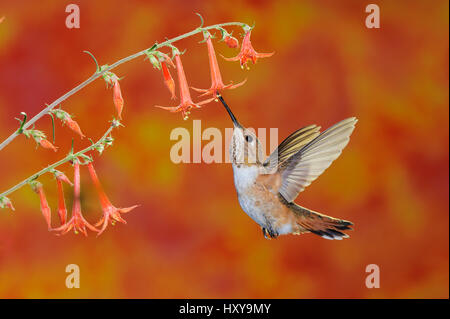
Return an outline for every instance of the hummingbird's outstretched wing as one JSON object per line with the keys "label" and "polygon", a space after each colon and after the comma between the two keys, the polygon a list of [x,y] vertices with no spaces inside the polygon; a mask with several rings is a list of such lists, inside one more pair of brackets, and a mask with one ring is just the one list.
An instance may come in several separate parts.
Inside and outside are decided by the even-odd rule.
{"label": "hummingbird's outstretched wing", "polygon": [[281,143],[270,155],[266,160],[263,165],[270,172],[275,172],[278,167],[290,157],[296,153],[304,146],[310,142],[320,134],[320,126],[310,125],[299,129],[291,134],[284,140]]}
{"label": "hummingbird's outstretched wing", "polygon": [[298,195],[302,191],[327,169],[336,158],[340,156],[342,149],[349,143],[349,138],[355,127],[357,119],[354,117],[343,120],[323,132],[301,148],[293,155],[279,165],[278,172],[281,176],[281,184],[279,192],[287,202],[292,202]]}

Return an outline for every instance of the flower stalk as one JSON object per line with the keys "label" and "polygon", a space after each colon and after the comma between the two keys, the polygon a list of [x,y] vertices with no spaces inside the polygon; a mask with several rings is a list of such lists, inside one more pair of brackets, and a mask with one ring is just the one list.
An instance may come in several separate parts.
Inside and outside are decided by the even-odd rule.
{"label": "flower stalk", "polygon": [[[122,119],[122,112],[124,103],[118,77],[110,71],[120,65],[141,56],[146,55],[154,66],[162,71],[164,82],[170,92],[173,100],[175,96],[175,83],[168,69],[168,65],[176,68],[171,58],[157,49],[166,47],[173,50],[180,90],[180,104],[175,107],[161,107],[175,112],[180,112],[186,120],[191,110],[209,102],[215,99],[219,90],[241,86],[245,81],[237,85],[224,85],[221,76],[210,35],[208,31],[213,29],[223,31],[225,26],[240,26],[245,30],[249,28],[247,24],[236,22],[224,23],[203,27],[203,21],[201,26],[192,31],[161,43],[156,43],[151,47],[124,58],[111,65],[104,65],[100,67],[93,55],[86,51],[93,59],[96,65],[96,71],[86,80],[47,106],[28,121],[26,114],[22,112],[23,118],[20,122],[20,127],[4,141],[0,143],[0,151],[19,135],[23,134],[28,138],[32,138],[42,147],[56,152],[57,148],[46,138],[45,133],[34,129],[34,123],[48,113],[52,118],[53,130],[54,137],[54,116],[60,120],[83,139],[84,135],[79,126],[69,114],[60,108],[55,110],[56,106],[100,77],[104,78],[108,87],[112,87],[114,104],[116,109],[118,118]],[[137,205],[126,208],[117,208],[113,206],[104,192],[93,167],[91,157],[86,154],[94,150],[102,153],[104,149],[112,144],[113,139],[110,135],[112,129],[122,124],[115,119],[104,135],[95,143],[74,154],[73,149],[62,159],[43,169],[0,194],[0,208],[7,208],[14,209],[8,195],[26,184],[30,184],[35,192],[39,195],[42,213],[47,223],[48,229],[64,233],[72,229],[87,235],[86,228],[101,233],[105,230],[108,224],[118,222],[126,223],[121,214],[126,213],[134,209]],[[203,32],[207,44],[210,64],[212,84],[211,89],[204,90],[204,95],[211,94],[214,98],[194,103],[190,95],[189,88],[180,58],[180,52],[172,43]],[[96,224],[102,228],[98,229],[88,223],[81,214],[80,193],[80,165],[87,165],[93,182],[99,195],[104,217]],[[51,226],[51,210],[46,199],[42,184],[35,179],[48,172],[55,174],[58,192],[58,214],[62,225],[54,230]],[[54,168],[70,161],[74,166],[74,199],[71,219],[67,222],[67,211],[64,198],[63,182],[73,185],[66,176]],[[231,47],[238,46],[238,41],[229,34],[224,41]]]}
{"label": "flower stalk", "polygon": [[[226,23],[217,24],[205,27],[200,27],[181,35],[152,46],[152,47],[145,49],[121,59],[103,69],[96,69],[95,73],[90,76],[89,78],[54,101],[32,118],[23,125],[24,130],[33,125],[34,123],[68,98],[76,93],[97,79],[103,76],[105,73],[110,71],[122,64],[128,62],[144,55],[149,52],[160,49],[164,47],[168,47],[173,43],[198,34],[204,31],[218,29],[228,26],[239,26],[243,28],[248,28],[247,24],[240,22],[228,22]],[[0,143],[0,151],[4,148],[20,134],[22,134],[17,130]]]}

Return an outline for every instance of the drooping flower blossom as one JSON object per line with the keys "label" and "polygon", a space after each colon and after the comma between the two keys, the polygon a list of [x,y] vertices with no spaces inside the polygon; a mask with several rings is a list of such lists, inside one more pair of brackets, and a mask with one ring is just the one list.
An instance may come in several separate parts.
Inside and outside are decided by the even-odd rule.
{"label": "drooping flower blossom", "polygon": [[48,227],[48,231],[52,229],[51,224],[51,210],[48,204],[45,193],[43,187],[43,186],[40,182],[34,181],[30,183],[30,184],[33,190],[39,195],[40,201],[40,207],[42,214],[44,217],[46,221]]}
{"label": "drooping flower blossom", "polygon": [[171,111],[172,112],[181,112],[184,119],[186,120],[192,108],[200,108],[202,104],[207,104],[215,99],[211,99],[196,103],[193,102],[189,92],[189,88],[179,53],[175,54],[175,61],[177,70],[179,86],[180,90],[180,105],[172,107],[167,107],[156,105],[154,106],[156,107]]}
{"label": "drooping flower blossom", "polygon": [[79,234],[77,233],[80,232],[87,236],[87,232],[86,228],[90,229],[91,231],[98,232],[98,229],[93,226],[88,222],[84,218],[81,212],[80,193],[80,170],[78,161],[74,159],[74,194],[72,212],[72,216],[70,220],[61,226],[52,230],[58,232],[62,235],[68,232],[73,229],[75,234]]}
{"label": "drooping flower blossom", "polygon": [[238,48],[239,44],[238,40],[234,37],[230,35],[226,35],[223,40],[229,48]]}
{"label": "drooping flower blossom", "polygon": [[241,49],[241,50],[237,56],[230,58],[228,58],[224,57],[225,60],[230,61],[240,61],[241,68],[247,67],[245,68],[249,69],[249,68],[247,64],[248,60],[251,60],[254,65],[256,63],[258,58],[262,58],[271,57],[274,53],[275,52],[269,53],[260,53],[256,52],[251,43],[250,37],[251,35],[251,29],[246,32],[246,33],[242,42]]}
{"label": "drooping flower blossom", "polygon": [[105,230],[110,221],[113,226],[117,222],[121,222],[125,224],[127,223],[121,216],[121,214],[127,213],[140,205],[136,205],[126,208],[117,208],[112,205],[109,199],[106,195],[98,178],[95,170],[91,161],[88,165],[88,169],[93,183],[97,191],[100,201],[101,206],[103,211],[103,215],[99,222],[95,226],[99,227],[101,224],[102,226],[98,234],[99,236]]}
{"label": "drooping flower blossom", "polygon": [[72,131],[79,135],[80,135],[81,138],[85,137],[85,136],[82,132],[79,125],[78,124],[75,120],[73,120],[72,116],[65,111],[61,109],[55,109],[51,111],[57,118],[61,120],[63,124],[68,126]]}
{"label": "drooping flower blossom", "polygon": [[10,199],[5,196],[1,196],[0,199],[0,208],[8,208],[14,211],[15,211],[15,209]]}
{"label": "drooping flower blossom", "polygon": [[[113,89],[113,102],[115,106],[119,119],[122,119],[122,114],[124,103],[119,82],[119,78],[113,73],[108,71],[103,74],[103,77],[107,84],[107,87],[112,87]],[[105,65],[100,68],[101,71],[103,69],[109,66]]]}
{"label": "drooping flower blossom", "polygon": [[65,182],[71,185],[73,185],[66,175],[61,172],[57,171],[56,173],[55,171],[55,176],[57,184],[58,192],[58,215],[60,219],[61,225],[63,225],[66,223],[67,213],[63,189],[63,182]]}
{"label": "drooping flower blossom", "polygon": [[218,63],[213,45],[209,32],[206,36],[206,41],[208,52],[210,69],[211,79],[212,83],[210,89],[203,89],[191,88],[198,92],[204,92],[199,96],[212,95],[216,100],[218,91],[229,89],[233,89],[241,86],[247,81],[245,80],[237,84],[233,85],[233,83],[226,85],[223,82]]}

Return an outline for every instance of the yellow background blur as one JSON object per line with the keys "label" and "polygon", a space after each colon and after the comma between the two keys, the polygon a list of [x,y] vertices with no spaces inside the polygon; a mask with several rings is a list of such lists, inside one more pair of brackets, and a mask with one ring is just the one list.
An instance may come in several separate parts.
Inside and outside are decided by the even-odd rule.
{"label": "yellow background blur", "polygon": [[[100,238],[69,234],[59,238],[48,232],[41,214],[37,195],[26,186],[10,196],[17,212],[0,211],[0,298],[185,298],[418,298],[449,298],[449,192],[448,1],[376,1],[381,10],[381,29],[368,29],[364,26],[366,1],[76,1],[81,11],[81,29],[65,28],[65,7],[70,1],[1,1],[0,15],[7,17],[0,27],[0,141],[16,129],[21,110],[32,115],[91,75],[95,66],[83,49],[92,52],[102,64],[108,64],[165,39],[190,31],[200,24],[195,12],[202,13],[206,25],[230,21],[256,23],[251,42],[259,52],[276,52],[273,57],[261,60],[247,72],[240,69],[238,64],[219,60],[225,83],[249,79],[243,87],[223,93],[241,123],[249,127],[278,127],[280,141],[297,128],[314,123],[325,128],[351,115],[360,120],[342,156],[296,200],[299,204],[323,213],[355,222],[355,229],[347,241],[326,241],[314,235],[285,236],[269,241],[263,238],[260,228],[239,208],[229,164],[173,164],[169,158],[171,129],[182,126],[192,130],[192,119],[201,119],[203,127],[231,128],[231,122],[221,105],[214,103],[192,113],[188,121],[152,105],[173,105],[159,72],[141,58],[116,68],[125,100],[124,127],[114,132],[115,144],[95,161],[99,176],[112,202],[119,207],[142,205],[125,217],[129,224],[110,227]],[[35,143],[20,136],[0,153],[0,193],[68,152],[74,136],[76,150],[89,145],[58,124],[56,128],[57,153],[35,148]],[[64,109],[75,115],[85,134],[94,139],[100,137],[114,114],[112,95],[101,78],[62,104]],[[196,87],[210,87],[206,47],[199,36],[176,43],[181,50],[187,49],[183,61],[189,84]],[[86,218],[94,223],[100,216],[100,206],[86,170],[82,168],[82,208]],[[65,288],[65,266],[78,263],[81,270],[81,289]],[[381,268],[381,289],[365,288],[366,265],[374,263]],[[41,178],[54,212],[56,208],[56,186],[51,176]],[[238,52],[215,41],[216,55],[233,56]],[[51,119],[45,116],[36,126],[51,135]],[[66,164],[61,169],[72,179],[72,168]],[[71,206],[71,195],[66,187],[67,205]]]}

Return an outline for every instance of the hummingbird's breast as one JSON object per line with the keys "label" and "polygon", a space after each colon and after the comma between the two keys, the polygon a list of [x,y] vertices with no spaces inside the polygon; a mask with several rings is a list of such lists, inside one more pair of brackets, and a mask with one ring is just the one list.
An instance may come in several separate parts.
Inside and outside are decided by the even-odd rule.
{"label": "hummingbird's breast", "polygon": [[261,176],[258,166],[254,165],[250,166],[244,165],[233,165],[234,181],[238,196],[238,200],[242,209],[257,223],[264,228],[273,228],[280,229],[280,233],[287,233],[292,231],[290,226],[292,221],[290,220],[292,216],[286,206],[282,204],[278,198],[278,190],[273,188],[274,185],[273,178],[268,178]]}

